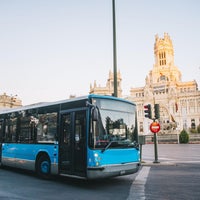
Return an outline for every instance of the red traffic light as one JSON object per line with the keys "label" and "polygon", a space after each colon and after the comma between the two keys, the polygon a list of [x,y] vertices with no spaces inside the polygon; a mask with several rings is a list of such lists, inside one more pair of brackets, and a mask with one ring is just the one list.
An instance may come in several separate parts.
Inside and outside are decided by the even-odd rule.
{"label": "red traffic light", "polygon": [[150,104],[146,105],[144,105],[144,109],[147,109],[148,111],[149,107]]}
{"label": "red traffic light", "polygon": [[152,119],[151,109],[151,105],[149,104],[145,105],[144,104],[144,109],[145,117],[147,118]]}

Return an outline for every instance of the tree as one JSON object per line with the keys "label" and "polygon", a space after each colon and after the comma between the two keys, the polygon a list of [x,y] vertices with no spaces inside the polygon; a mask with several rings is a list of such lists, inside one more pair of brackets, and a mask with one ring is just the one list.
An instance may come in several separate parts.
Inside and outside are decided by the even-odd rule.
{"label": "tree", "polygon": [[186,131],[186,130],[183,129],[180,134],[179,137],[180,144],[181,143],[188,143],[189,141],[189,135]]}
{"label": "tree", "polygon": [[200,133],[200,123],[197,127],[197,132]]}

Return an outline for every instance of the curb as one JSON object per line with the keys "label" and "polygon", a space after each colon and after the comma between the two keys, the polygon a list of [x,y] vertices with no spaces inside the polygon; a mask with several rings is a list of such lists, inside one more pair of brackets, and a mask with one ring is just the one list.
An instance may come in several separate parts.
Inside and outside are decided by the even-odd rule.
{"label": "curb", "polygon": [[141,164],[141,166],[176,166],[177,164],[178,163],[164,161],[160,161],[156,162],[152,161],[142,161]]}

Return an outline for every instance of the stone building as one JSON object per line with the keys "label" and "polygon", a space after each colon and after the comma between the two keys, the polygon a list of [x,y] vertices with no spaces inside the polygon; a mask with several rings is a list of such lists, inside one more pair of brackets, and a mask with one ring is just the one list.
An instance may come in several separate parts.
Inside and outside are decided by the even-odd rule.
{"label": "stone building", "polygon": [[[88,93],[93,94],[91,93],[95,94],[108,95],[113,95],[114,91],[114,76],[112,72],[110,70],[109,75],[109,76],[107,80],[106,86],[103,87],[100,85],[97,86],[96,80],[95,82],[94,80],[94,86],[90,85],[90,92]],[[122,80],[120,71],[118,71],[117,74],[117,91],[118,97],[122,97],[122,91],[121,84]]]}
{"label": "stone building", "polygon": [[[172,133],[179,133],[183,129],[195,129],[200,123],[200,92],[198,88],[197,82],[195,80],[186,82],[182,82],[182,76],[180,70],[175,66],[174,59],[174,50],[173,46],[172,41],[167,33],[164,33],[164,37],[160,38],[156,34],[155,39],[154,50],[155,62],[152,69],[150,71],[145,80],[145,87],[131,88],[130,91],[130,96],[125,98],[136,103],[137,107],[137,115],[139,131],[140,134],[146,134],[150,133],[149,126],[152,120],[144,117],[144,105],[151,104],[153,118],[154,116],[154,105],[159,103],[160,107],[160,117],[159,121],[161,125],[161,130],[159,133],[163,134]],[[112,95],[113,91],[113,75],[110,71],[106,86],[105,87],[97,86],[96,81],[93,86],[94,87],[90,86],[90,93],[103,94],[108,95]],[[118,90],[119,97],[122,97],[122,93],[121,84],[122,79],[120,73],[118,75]]]}
{"label": "stone building", "polygon": [[1,95],[0,96],[0,109],[11,108],[19,107],[22,106],[22,101],[16,96],[12,96],[12,95],[10,96],[5,93]]}
{"label": "stone building", "polygon": [[130,95],[129,100],[133,101],[137,104],[138,120],[138,125],[140,134],[145,134],[149,132],[148,127],[152,120],[144,117],[144,105],[151,104],[153,117],[154,115],[154,104],[160,104],[160,117],[159,121],[161,125],[161,134],[168,133],[174,133],[179,132],[183,129],[195,129],[200,123],[200,92],[198,88],[197,82],[195,80],[186,82],[182,82],[182,77],[181,73],[174,63],[174,50],[172,42],[169,35],[165,32],[164,38],[160,38],[156,34],[154,48],[155,63],[152,70],[151,69],[149,73],[146,78],[145,85],[144,87],[130,89]]}

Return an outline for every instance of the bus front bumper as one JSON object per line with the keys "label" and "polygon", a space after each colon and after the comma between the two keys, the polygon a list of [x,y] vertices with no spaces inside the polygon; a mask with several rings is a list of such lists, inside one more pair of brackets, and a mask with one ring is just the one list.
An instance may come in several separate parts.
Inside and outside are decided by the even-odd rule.
{"label": "bus front bumper", "polygon": [[98,167],[88,167],[87,170],[87,179],[97,179],[111,177],[126,175],[135,173],[139,170],[140,166],[140,163],[138,162],[134,163],[128,163],[122,164],[106,165]]}

